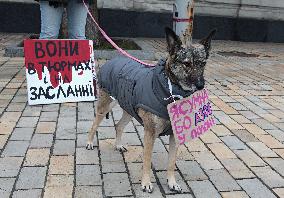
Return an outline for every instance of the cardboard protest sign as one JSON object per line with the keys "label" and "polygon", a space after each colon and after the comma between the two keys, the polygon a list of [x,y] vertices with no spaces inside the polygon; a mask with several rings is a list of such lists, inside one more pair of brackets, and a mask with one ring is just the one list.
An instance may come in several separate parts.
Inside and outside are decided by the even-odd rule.
{"label": "cardboard protest sign", "polygon": [[205,88],[202,90],[198,91],[188,97],[169,104],[167,108],[170,118],[173,132],[175,136],[176,141],[181,145],[193,139],[197,138],[201,135],[209,131],[215,124],[211,105],[209,101],[208,92]]}
{"label": "cardboard protest sign", "polygon": [[95,98],[95,93],[93,79],[95,64],[93,48],[93,42],[88,40],[25,40],[24,42],[25,62],[29,105],[58,103],[84,101],[93,101]]}

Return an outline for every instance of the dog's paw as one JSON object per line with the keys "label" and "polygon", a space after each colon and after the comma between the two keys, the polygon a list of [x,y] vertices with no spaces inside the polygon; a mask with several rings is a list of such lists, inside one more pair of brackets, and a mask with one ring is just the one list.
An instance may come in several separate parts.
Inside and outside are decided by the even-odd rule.
{"label": "dog's paw", "polygon": [[123,145],[116,145],[116,148],[115,149],[121,152],[127,152],[127,148]]}
{"label": "dog's paw", "polygon": [[93,150],[94,148],[94,147],[93,143],[87,143],[86,148],[88,150]]}
{"label": "dog's paw", "polygon": [[173,192],[181,193],[182,191],[182,187],[181,189],[180,185],[175,182],[173,183],[168,183],[168,184],[170,191],[175,191]]}
{"label": "dog's paw", "polygon": [[145,192],[152,193],[153,191],[153,186],[151,182],[150,182],[146,184],[142,184],[142,191]]}

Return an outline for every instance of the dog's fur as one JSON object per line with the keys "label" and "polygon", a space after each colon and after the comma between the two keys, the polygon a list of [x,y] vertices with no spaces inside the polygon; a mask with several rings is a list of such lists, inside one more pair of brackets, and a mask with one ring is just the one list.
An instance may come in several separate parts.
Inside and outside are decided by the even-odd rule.
{"label": "dog's fur", "polygon": [[[192,45],[189,47],[183,47],[179,37],[170,29],[166,27],[166,37],[169,55],[166,62],[165,71],[171,82],[181,86],[183,90],[193,92],[197,90],[203,89],[205,84],[203,75],[206,62],[209,56],[210,47],[212,38],[217,30],[212,31],[208,36],[197,44]],[[160,135],[169,122],[169,120],[166,120],[155,115],[140,108],[138,110],[138,114],[142,120],[144,125],[144,148],[143,167],[142,188],[144,191],[151,192],[154,190],[150,180],[150,175],[152,152],[155,139]],[[99,125],[106,115],[118,102],[113,101],[110,95],[101,89],[100,88],[98,102],[96,108],[96,116],[88,138],[87,149],[93,149],[93,139],[96,131]],[[174,191],[181,192],[181,187],[176,182],[174,171],[178,146],[175,141],[174,135],[172,133],[169,138],[169,155],[167,176],[169,188]],[[117,133],[116,134],[116,149],[123,152],[127,151],[125,147],[121,144],[121,136],[126,125],[131,121],[132,117],[125,111],[123,111],[123,116],[116,126]]]}

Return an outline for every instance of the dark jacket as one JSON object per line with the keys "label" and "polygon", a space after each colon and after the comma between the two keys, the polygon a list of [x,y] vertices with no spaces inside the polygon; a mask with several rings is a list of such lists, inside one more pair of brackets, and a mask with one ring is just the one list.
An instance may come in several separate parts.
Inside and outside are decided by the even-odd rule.
{"label": "dark jacket", "polygon": [[[142,119],[138,116],[138,108],[141,108],[167,120],[170,120],[167,109],[167,105],[174,101],[165,99],[171,97],[168,85],[168,79],[164,71],[164,67],[165,61],[161,60],[155,67],[149,68],[131,59],[124,57],[118,57],[109,61],[101,67],[98,73],[98,83],[101,88],[116,99],[117,99],[121,107],[132,116],[141,124],[143,125]],[[180,86],[173,84],[173,95],[180,95],[184,97],[191,95],[191,92],[185,92]],[[168,135],[172,133],[171,125],[167,126],[162,135]]]}

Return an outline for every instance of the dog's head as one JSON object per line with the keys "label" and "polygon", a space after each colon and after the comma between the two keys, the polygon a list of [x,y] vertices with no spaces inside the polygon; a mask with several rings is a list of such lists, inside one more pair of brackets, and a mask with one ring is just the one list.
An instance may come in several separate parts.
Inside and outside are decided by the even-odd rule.
{"label": "dog's head", "polygon": [[205,84],[204,75],[204,71],[207,60],[209,56],[211,45],[211,41],[217,30],[213,30],[207,37],[203,39],[198,43],[192,45],[188,47],[183,47],[180,38],[169,28],[165,28],[167,44],[169,55],[165,66],[165,70],[170,79],[176,84],[180,85],[183,90],[190,91],[194,91],[203,89]]}

